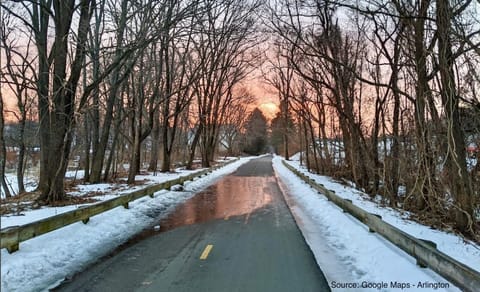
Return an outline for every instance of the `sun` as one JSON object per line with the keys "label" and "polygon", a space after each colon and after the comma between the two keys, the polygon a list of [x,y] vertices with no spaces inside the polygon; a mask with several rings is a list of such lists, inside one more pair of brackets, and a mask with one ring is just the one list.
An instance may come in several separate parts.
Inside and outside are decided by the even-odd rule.
{"label": "sun", "polygon": [[275,116],[279,109],[278,105],[272,102],[263,102],[265,103],[261,103],[258,107],[267,118],[267,119],[272,120]]}

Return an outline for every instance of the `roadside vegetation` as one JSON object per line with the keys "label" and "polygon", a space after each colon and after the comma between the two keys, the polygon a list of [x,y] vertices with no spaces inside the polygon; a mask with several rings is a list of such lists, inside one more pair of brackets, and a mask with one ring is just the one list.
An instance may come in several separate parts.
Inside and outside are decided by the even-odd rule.
{"label": "roadside vegetation", "polygon": [[277,89],[281,111],[275,121],[277,129],[273,130],[281,152],[288,158],[292,147],[300,148],[304,164],[311,171],[344,179],[375,197],[379,194],[384,204],[413,212],[413,217],[434,227],[455,230],[471,238],[479,239],[480,201],[480,166],[476,158],[480,141],[480,111],[478,66],[480,59],[480,22],[478,1],[437,1],[423,0],[414,2],[398,0],[388,2],[372,0],[362,1],[276,0],[267,9],[267,24],[272,32],[275,49],[268,71],[268,82]]}

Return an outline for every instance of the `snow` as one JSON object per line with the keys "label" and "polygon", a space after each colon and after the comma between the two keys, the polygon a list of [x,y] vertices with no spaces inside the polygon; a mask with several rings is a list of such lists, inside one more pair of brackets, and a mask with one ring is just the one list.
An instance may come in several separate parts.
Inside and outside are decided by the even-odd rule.
{"label": "snow", "polygon": [[[87,225],[79,222],[54,231],[20,243],[20,250],[10,255],[5,249],[1,249],[1,291],[5,292],[16,291],[45,291],[57,285],[65,278],[81,270],[99,258],[107,254],[126,241],[135,234],[146,228],[156,228],[152,225],[159,217],[168,214],[175,206],[191,197],[196,192],[213,183],[222,176],[234,171],[241,165],[249,161],[252,157],[247,157],[214,171],[209,175],[185,183],[184,191],[160,191],[156,193],[154,198],[144,197],[130,203],[130,209],[119,207],[92,217]],[[22,216],[1,217],[2,228],[9,225],[19,225],[50,216],[76,208],[76,206],[54,208],[47,208],[25,212]],[[157,181],[163,181],[177,177],[184,172],[178,172],[151,178]],[[91,187],[85,187],[82,191],[99,188],[106,191],[109,186],[101,185],[91,185]]]}
{"label": "snow", "polygon": [[[144,185],[139,185],[132,187],[125,183],[120,183],[114,184],[110,183],[88,184],[80,184],[76,185],[74,190],[69,192],[69,195],[76,196],[81,196],[87,193],[95,192],[95,195],[91,198],[99,201],[103,201],[115,198],[120,195],[140,189],[145,187],[146,185],[155,183],[155,184],[178,178],[179,177],[186,176],[200,170],[191,170],[177,169],[174,171],[176,172],[138,175],[136,177],[136,181],[143,181]],[[73,210],[79,207],[90,204],[81,204],[61,207],[46,207],[34,210],[23,211],[19,214],[11,215],[7,215],[0,217],[0,227],[5,228],[11,226],[27,224],[28,223]],[[83,176],[83,171],[79,171],[81,179]],[[67,172],[67,176],[72,175],[72,172]]]}
{"label": "snow", "polygon": [[[458,288],[431,270],[418,267],[415,259],[390,243],[378,234],[369,232],[367,227],[349,215],[343,213],[341,209],[311,188],[286,168],[282,163],[282,159],[278,156],[272,161],[277,175],[281,180],[286,198],[305,238],[331,286],[335,283],[376,283],[380,285],[363,290],[367,291],[378,290],[391,291],[390,282],[409,284],[411,289],[404,289],[411,291],[417,290],[426,291],[460,291]],[[365,200],[365,195],[354,189],[335,182],[330,178],[309,173],[310,177],[327,188],[335,191],[337,195],[352,200],[354,204],[370,212],[381,215],[383,220],[414,236],[435,242],[439,250],[476,270],[480,270],[480,247],[472,243],[468,243],[458,236],[444,232],[431,229],[418,223],[406,220],[406,215],[389,208],[384,208],[373,202]],[[449,289],[420,288],[416,287],[419,282],[438,283],[445,283],[449,285]],[[288,163],[303,172],[308,173],[300,166],[298,161],[288,161]],[[388,288],[382,287],[380,283],[387,283]],[[354,290],[338,288],[334,291]],[[362,290],[355,287],[355,291]]]}
{"label": "snow", "polygon": [[479,160],[475,157],[470,158],[470,157],[466,159],[467,163],[467,167],[468,171],[470,171],[474,170],[477,165],[478,161]]}
{"label": "snow", "polygon": [[[178,204],[188,199],[196,192],[215,182],[222,176],[232,172],[252,158],[243,158],[206,176],[186,183],[182,191],[161,191],[156,193],[154,198],[145,197],[130,203],[130,210],[119,207],[91,218],[88,224],[76,223],[21,243],[19,251],[9,254],[5,249],[1,249],[1,291],[45,291],[55,286],[65,278],[72,275],[113,250],[133,235],[146,228],[154,228],[158,218],[166,215]],[[412,285],[410,289],[402,289],[406,291],[461,291],[450,283],[449,289],[417,289],[412,287],[420,282],[437,283],[449,283],[444,279],[429,269],[418,268],[414,259],[375,233],[369,233],[365,226],[320,195],[283,166],[280,157],[275,157],[273,162],[276,173],[289,205],[307,242],[312,250],[330,285],[352,283],[375,285],[362,290],[369,291],[389,291],[398,289],[382,288],[383,282],[390,286],[390,281]],[[480,271],[480,246],[464,242],[462,238],[448,233],[434,230],[420,224],[406,220],[407,215],[391,209],[381,207],[377,204],[365,199],[366,195],[352,188],[340,184],[327,177],[309,174],[313,178],[341,196],[352,200],[354,204],[370,212],[381,215],[384,220],[412,235],[436,242],[438,249],[475,269]],[[77,208],[78,206],[47,208],[23,212],[22,216],[1,217],[2,226],[20,225]],[[75,192],[112,192],[116,195],[133,190],[125,185],[112,190],[112,185],[80,185]],[[174,173],[138,176],[138,180],[147,179],[147,183],[160,182],[190,173],[176,169]],[[297,161],[287,162],[301,171],[306,172]],[[333,291],[360,291],[361,289],[338,288]],[[98,194],[97,199],[106,199],[113,195]]]}
{"label": "snow", "polygon": [[[12,173],[6,173],[5,175],[5,179],[8,187],[12,195],[16,195],[18,192],[18,182],[16,174]],[[29,191],[33,191],[37,186],[36,182],[31,175],[27,174],[26,175],[24,179],[24,185],[27,192]],[[3,199],[5,198],[5,195],[3,191],[4,190],[0,191],[0,198]]]}

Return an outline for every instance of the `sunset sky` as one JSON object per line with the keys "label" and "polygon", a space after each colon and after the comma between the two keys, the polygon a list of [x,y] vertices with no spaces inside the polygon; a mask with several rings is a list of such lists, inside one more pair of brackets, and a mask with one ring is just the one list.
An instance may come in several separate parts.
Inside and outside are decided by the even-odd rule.
{"label": "sunset sky", "polygon": [[[249,92],[255,97],[256,101],[252,106],[251,110],[257,107],[261,110],[268,120],[272,120],[276,114],[279,110],[278,105],[278,100],[274,91],[268,87],[266,83],[262,81],[261,76],[257,76],[253,75],[248,81],[248,85],[246,86]],[[4,101],[5,117],[7,120],[14,121],[16,120],[14,115],[9,112],[13,111],[17,111],[17,107],[15,98],[6,84],[2,84],[1,87],[3,99]]]}
{"label": "sunset sky", "polygon": [[250,78],[247,78],[246,86],[248,91],[255,97],[256,103],[252,106],[259,108],[267,118],[268,120],[272,120],[276,114],[279,110],[278,105],[279,104],[278,99],[276,93],[267,83],[263,81],[261,74],[252,73],[252,77],[251,75]]}

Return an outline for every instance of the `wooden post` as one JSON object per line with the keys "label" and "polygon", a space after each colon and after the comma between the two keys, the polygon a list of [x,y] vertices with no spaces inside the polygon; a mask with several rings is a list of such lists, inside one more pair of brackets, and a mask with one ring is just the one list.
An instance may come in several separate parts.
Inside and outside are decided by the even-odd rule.
{"label": "wooden post", "polygon": [[[422,268],[427,268],[428,266],[426,262],[421,260],[422,259],[416,258],[416,264]],[[429,240],[419,239],[419,240],[428,245],[436,249],[437,248],[437,244],[434,242]]]}
{"label": "wooden post", "polygon": [[[378,214],[370,213],[372,215],[379,218],[380,219],[381,219],[383,218],[379,215]],[[371,233],[375,233],[375,232],[369,225],[368,223],[369,228],[369,232]]]}
{"label": "wooden post", "polygon": [[12,245],[11,245],[7,247],[7,250],[10,254],[19,250],[19,243],[17,243]]}

